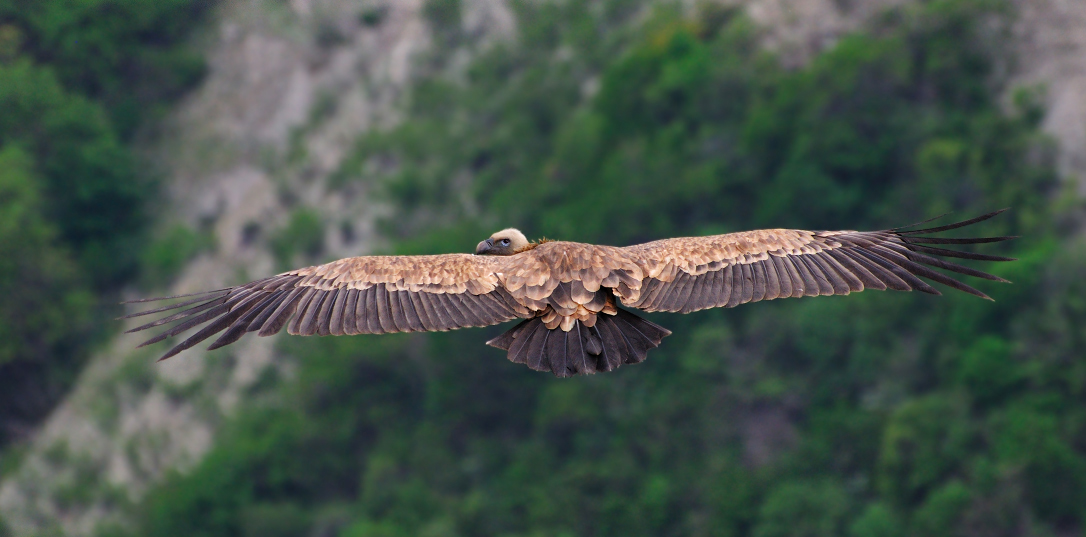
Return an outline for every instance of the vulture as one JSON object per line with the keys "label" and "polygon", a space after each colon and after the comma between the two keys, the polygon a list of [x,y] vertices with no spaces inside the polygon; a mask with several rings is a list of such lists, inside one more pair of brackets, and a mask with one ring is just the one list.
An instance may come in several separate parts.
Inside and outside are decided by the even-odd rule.
{"label": "vulture", "polygon": [[129,315],[124,318],[178,311],[128,331],[135,332],[170,323],[177,323],[139,346],[152,344],[204,325],[159,358],[165,360],[220,332],[208,350],[233,343],[249,331],[268,337],[285,329],[292,335],[346,335],[449,330],[523,320],[486,344],[506,351],[510,361],[562,377],[611,371],[625,364],[639,363],[672,332],[630,311],[687,313],[772,299],[842,295],[870,289],[941,293],[924,279],[990,300],[986,294],[933,268],[1004,283],[1005,279],[943,259],[958,258],[986,261],[1008,261],[1012,258],[949,249],[942,246],[999,242],[1013,237],[949,238],[930,235],[987,220],[1002,210],[952,224],[907,231],[927,222],[881,231],[812,231],[788,229],[766,229],[709,236],[674,238],[623,247],[545,240],[529,242],[521,232],[512,228],[499,231],[478,244],[474,254],[353,257],[287,272],[237,286],[196,294],[136,300],[142,302],[184,298],[181,302]]}

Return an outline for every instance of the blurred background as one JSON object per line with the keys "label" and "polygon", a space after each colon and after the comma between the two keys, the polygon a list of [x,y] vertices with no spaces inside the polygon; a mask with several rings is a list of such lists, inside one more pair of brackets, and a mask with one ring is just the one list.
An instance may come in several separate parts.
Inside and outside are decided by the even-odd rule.
{"label": "blurred background", "polygon": [[[1086,204],[1086,4],[1073,0],[598,0],[0,0],[0,536],[755,536],[1082,536],[1086,530]],[[1023,236],[981,251],[1021,258],[1018,262],[978,267],[1014,281],[1013,285],[970,282],[997,299],[992,303],[952,291],[941,297],[893,292],[760,303],[694,314],[649,316],[675,332],[645,363],[606,374],[562,380],[510,363],[483,342],[508,328],[342,338],[252,338],[209,354],[198,348],[156,365],[165,344],[137,350],[118,300],[220,288],[304,265],[360,254],[466,252],[494,230],[515,225],[528,235],[621,245],[667,237],[770,227],[861,229],[895,227],[950,211],[960,219],[1003,207],[1014,209],[965,233]]]}

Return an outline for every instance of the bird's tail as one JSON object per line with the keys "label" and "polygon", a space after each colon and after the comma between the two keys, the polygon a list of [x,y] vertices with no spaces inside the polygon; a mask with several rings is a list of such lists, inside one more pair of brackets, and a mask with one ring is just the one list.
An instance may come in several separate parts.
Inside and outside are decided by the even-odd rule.
{"label": "bird's tail", "polygon": [[487,342],[488,345],[508,351],[507,358],[514,363],[522,363],[536,371],[550,371],[559,377],[610,371],[624,364],[639,363],[645,359],[649,350],[658,346],[663,338],[672,333],[668,330],[625,310],[619,309],[616,315],[598,314],[594,326],[588,327],[578,320],[567,333],[560,328],[548,329],[539,316],[522,322],[500,336]]}

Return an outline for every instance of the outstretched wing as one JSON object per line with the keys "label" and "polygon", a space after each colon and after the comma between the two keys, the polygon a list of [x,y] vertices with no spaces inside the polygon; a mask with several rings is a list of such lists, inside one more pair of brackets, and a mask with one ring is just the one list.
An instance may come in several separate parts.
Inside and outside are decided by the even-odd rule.
{"label": "outstretched wing", "polygon": [[134,317],[187,308],[128,331],[134,332],[174,322],[179,323],[139,346],[152,344],[204,324],[200,330],[168,351],[160,360],[168,358],[220,332],[226,331],[209,346],[209,350],[232,343],[248,332],[256,331],[262,336],[274,335],[286,326],[289,333],[297,335],[343,335],[422,331],[442,331],[465,327],[488,326],[531,314],[504,289],[495,273],[502,261],[499,257],[448,254],[420,256],[371,256],[348,258],[322,265],[300,269],[233,287],[196,295],[147,299],[138,302],[183,298],[187,300],[161,308],[128,315]]}
{"label": "outstretched wing", "polygon": [[923,235],[959,228],[991,218],[1003,210],[953,224],[910,231],[898,229],[870,232],[769,229],[702,237],[676,238],[627,247],[627,251],[640,260],[645,276],[637,293],[622,297],[624,305],[648,311],[690,312],[713,307],[732,307],[745,303],[778,298],[848,294],[866,289],[916,290],[937,295],[942,293],[920,278],[925,278],[989,300],[987,295],[930,267],[995,281],[1007,280],[939,258],[950,257],[988,261],[1011,261],[1011,258],[957,251],[929,245],[990,243],[1006,240],[1014,237],[944,238]]}

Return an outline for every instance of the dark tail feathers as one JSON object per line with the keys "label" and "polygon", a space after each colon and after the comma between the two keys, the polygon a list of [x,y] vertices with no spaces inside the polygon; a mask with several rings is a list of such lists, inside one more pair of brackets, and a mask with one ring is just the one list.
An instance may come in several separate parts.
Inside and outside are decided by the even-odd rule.
{"label": "dark tail feathers", "polygon": [[617,315],[598,314],[595,326],[587,327],[579,320],[568,333],[559,328],[548,330],[539,317],[524,321],[498,337],[488,341],[488,345],[508,351],[507,358],[512,362],[525,364],[533,370],[553,372],[557,377],[568,377],[579,374],[589,374],[614,370],[623,364],[638,363],[645,359],[649,350],[658,346],[663,338],[671,334],[669,330],[619,308]]}

